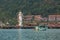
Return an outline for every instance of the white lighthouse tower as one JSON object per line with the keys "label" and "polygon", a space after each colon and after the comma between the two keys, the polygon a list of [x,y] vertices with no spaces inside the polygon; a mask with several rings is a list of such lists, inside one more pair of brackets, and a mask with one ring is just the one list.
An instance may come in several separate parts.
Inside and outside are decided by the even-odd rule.
{"label": "white lighthouse tower", "polygon": [[23,15],[21,11],[18,13],[18,24],[21,28],[23,25],[22,23],[23,23],[22,19]]}

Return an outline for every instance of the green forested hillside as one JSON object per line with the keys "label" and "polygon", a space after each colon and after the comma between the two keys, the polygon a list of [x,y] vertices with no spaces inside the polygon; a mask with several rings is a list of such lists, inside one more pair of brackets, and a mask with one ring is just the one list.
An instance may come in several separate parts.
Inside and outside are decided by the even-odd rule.
{"label": "green forested hillside", "polygon": [[37,15],[35,14],[40,14],[44,16],[46,16],[50,14],[60,14],[60,0],[0,0],[0,20],[4,22],[5,23],[7,21],[11,23],[11,24],[15,24],[16,22],[15,23],[16,19],[17,13],[19,10],[23,12],[24,15],[30,14]]}

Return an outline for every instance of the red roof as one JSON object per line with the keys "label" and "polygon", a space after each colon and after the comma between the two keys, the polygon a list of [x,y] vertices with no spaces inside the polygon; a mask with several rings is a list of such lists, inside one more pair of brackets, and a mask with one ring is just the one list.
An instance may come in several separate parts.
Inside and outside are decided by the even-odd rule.
{"label": "red roof", "polygon": [[35,15],[34,18],[34,20],[41,20],[42,19],[41,15]]}
{"label": "red roof", "polygon": [[48,23],[48,27],[56,27],[56,23]]}
{"label": "red roof", "polygon": [[32,19],[33,15],[26,15],[24,18],[24,20],[28,20],[27,21]]}

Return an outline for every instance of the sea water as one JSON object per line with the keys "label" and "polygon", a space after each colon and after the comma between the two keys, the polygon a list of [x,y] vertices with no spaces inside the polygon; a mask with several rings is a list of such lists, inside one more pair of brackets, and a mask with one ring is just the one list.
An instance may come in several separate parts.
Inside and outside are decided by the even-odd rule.
{"label": "sea water", "polygon": [[37,31],[33,29],[0,29],[0,40],[60,40],[60,29],[48,29],[45,31]]}

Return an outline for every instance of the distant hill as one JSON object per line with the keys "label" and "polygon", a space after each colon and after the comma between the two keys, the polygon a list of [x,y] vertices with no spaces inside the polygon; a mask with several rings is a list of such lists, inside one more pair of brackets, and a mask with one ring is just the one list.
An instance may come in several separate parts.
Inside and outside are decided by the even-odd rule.
{"label": "distant hill", "polygon": [[20,9],[22,11],[24,15],[31,14],[35,15],[38,14],[42,14],[40,15],[46,16],[50,14],[57,14],[55,13],[60,14],[60,0],[0,0],[0,20],[3,20],[1,21],[6,22],[8,20],[15,20],[16,22],[15,18],[16,20],[17,13]]}

